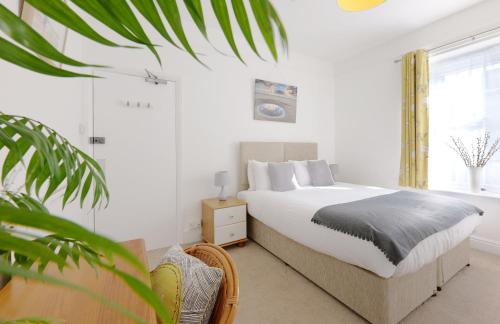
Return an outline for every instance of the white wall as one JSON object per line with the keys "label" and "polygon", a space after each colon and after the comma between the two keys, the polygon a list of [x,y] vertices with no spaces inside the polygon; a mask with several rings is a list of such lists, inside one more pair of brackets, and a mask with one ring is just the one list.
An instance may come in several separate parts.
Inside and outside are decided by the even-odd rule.
{"label": "white wall", "polygon": [[[179,98],[178,115],[178,139],[180,144],[178,174],[180,180],[178,213],[182,223],[180,241],[189,242],[200,240],[201,200],[210,197],[216,196],[218,189],[213,186],[213,178],[215,171],[228,170],[232,179],[228,189],[229,194],[236,194],[238,181],[238,154],[240,141],[281,141],[318,142],[320,157],[333,161],[334,140],[333,127],[333,67],[330,63],[291,52],[289,60],[283,56],[278,65],[270,60],[265,62],[255,57],[247,47],[242,46],[242,54],[246,59],[246,66],[232,57],[220,55],[198,37],[199,31],[188,30],[188,34],[194,36],[197,51],[207,55],[200,56],[211,69],[205,68],[186,54],[170,46],[160,49],[161,56],[164,63],[162,70],[148,51],[112,49],[89,43],[84,44],[84,56],[86,61],[109,64],[120,69],[142,71],[145,67],[177,81]],[[254,82],[256,78],[290,84],[298,86],[297,123],[293,124],[261,121],[253,121],[253,100]],[[226,44],[216,32],[211,38],[217,47],[226,51]],[[157,42],[165,43],[158,38]]]}
{"label": "white wall", "polygon": [[[206,69],[184,53],[168,45],[160,50],[164,65],[161,69],[147,50],[129,50],[105,48],[70,33],[67,53],[90,63],[108,64],[121,70],[142,72],[146,68],[178,81],[178,117],[179,163],[178,170],[179,182],[178,213],[182,223],[179,240],[188,242],[201,239],[201,228],[190,228],[201,222],[201,199],[216,196],[217,190],[213,185],[213,174],[219,170],[229,170],[232,180],[228,190],[232,195],[236,193],[238,178],[238,142],[243,141],[307,141],[318,142],[320,156],[333,161],[334,136],[332,124],[333,118],[333,66],[329,63],[291,52],[290,59],[283,58],[278,65],[270,60],[264,62],[255,57],[247,47],[242,47],[242,54],[247,59],[247,67],[234,58],[217,54],[210,46],[203,42],[198,31],[190,29],[187,33],[195,38],[196,50],[209,56],[200,56],[212,70]],[[80,79],[61,79],[42,76],[16,67],[8,63],[0,62],[0,88],[2,99],[2,111],[23,114],[39,119],[55,128],[74,143],[83,144],[90,131],[89,122],[90,92],[89,81]],[[298,86],[297,124],[257,121],[253,121],[253,86],[255,78],[290,84]],[[218,48],[228,52],[226,43],[219,34],[212,34],[212,39]],[[1,0],[13,10],[17,8],[17,0]],[[74,215],[82,216],[80,211],[69,210],[69,214]],[[154,43],[167,44],[156,36]],[[266,53],[267,51],[259,38],[257,42]]]}
{"label": "white wall", "polygon": [[[468,36],[472,34],[500,26],[500,1],[490,0],[430,25],[408,35],[335,64],[335,157],[340,169],[340,180],[351,182],[392,187],[396,187],[398,183],[400,154],[400,110],[401,100],[400,65],[393,62],[406,52],[420,48],[429,48]],[[500,254],[500,199],[454,194],[475,204],[487,211],[482,223],[477,230],[475,245],[485,249],[495,247]]]}

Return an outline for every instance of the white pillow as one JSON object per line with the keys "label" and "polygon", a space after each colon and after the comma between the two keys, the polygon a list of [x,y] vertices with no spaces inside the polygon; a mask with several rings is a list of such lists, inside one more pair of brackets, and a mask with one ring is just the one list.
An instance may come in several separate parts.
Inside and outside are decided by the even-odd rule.
{"label": "white pillow", "polygon": [[288,161],[293,163],[295,175],[297,182],[299,186],[311,186],[312,184],[311,179],[308,168],[308,162],[306,161],[297,161],[289,160],[291,161]]}
{"label": "white pillow", "polygon": [[281,192],[294,190],[297,188],[295,178],[293,164],[289,162],[278,162],[274,163],[270,162],[268,165],[268,169],[271,186],[272,190]]}
{"label": "white pillow", "polygon": [[254,169],[254,163],[252,163],[256,161],[251,160],[249,161],[248,162],[247,171],[249,188],[248,189],[249,191],[253,191],[257,190],[255,188]]}
{"label": "white pillow", "polygon": [[262,190],[271,190],[271,184],[269,175],[268,170],[268,164],[267,162],[263,162],[257,161],[252,160],[251,162],[253,167],[253,173],[255,188],[255,190],[259,191]]}
{"label": "white pillow", "polygon": [[332,174],[331,170],[328,164],[325,160],[317,160],[315,161],[308,161],[308,166],[309,172],[313,186],[317,187],[318,186],[331,186],[335,184]]}

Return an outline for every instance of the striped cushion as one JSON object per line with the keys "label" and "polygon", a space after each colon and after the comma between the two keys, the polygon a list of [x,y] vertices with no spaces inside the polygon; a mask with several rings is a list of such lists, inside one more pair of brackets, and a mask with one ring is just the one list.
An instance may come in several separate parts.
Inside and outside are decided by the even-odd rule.
{"label": "striped cushion", "polygon": [[181,270],[183,277],[183,297],[181,314],[179,323],[184,324],[208,324],[213,309],[216,301],[223,274],[223,270],[218,268],[213,268],[208,266],[200,260],[185,253],[178,244],[168,250],[161,263],[171,263],[177,265]]}

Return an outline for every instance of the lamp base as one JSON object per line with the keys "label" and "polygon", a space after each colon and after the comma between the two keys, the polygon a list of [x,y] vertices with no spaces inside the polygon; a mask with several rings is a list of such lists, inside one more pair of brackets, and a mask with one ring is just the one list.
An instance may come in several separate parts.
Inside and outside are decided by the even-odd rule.
{"label": "lamp base", "polygon": [[218,200],[221,201],[226,201],[227,199],[227,198],[224,191],[224,186],[221,186],[221,189],[218,196]]}

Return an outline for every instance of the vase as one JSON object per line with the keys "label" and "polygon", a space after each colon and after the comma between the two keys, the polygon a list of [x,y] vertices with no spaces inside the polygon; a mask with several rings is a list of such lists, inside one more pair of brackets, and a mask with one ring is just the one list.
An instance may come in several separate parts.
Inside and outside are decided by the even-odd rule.
{"label": "vase", "polygon": [[482,183],[483,177],[483,168],[481,167],[469,167],[469,178],[470,188],[471,192],[476,193],[480,192],[482,189],[483,181]]}

